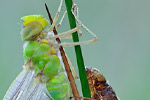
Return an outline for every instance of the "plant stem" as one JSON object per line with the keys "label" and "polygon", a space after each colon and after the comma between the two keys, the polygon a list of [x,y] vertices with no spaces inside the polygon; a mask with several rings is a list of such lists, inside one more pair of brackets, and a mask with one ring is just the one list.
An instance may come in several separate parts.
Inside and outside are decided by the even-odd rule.
{"label": "plant stem", "polygon": [[[78,69],[81,83],[82,91],[84,97],[92,98],[91,97],[90,91],[89,87],[87,77],[86,75],[84,62],[81,49],[80,45],[76,46],[75,47],[76,57],[77,61]],[[72,29],[76,27],[76,22],[74,17],[71,11],[72,5],[72,0],[65,0],[65,2],[67,10],[69,21],[71,30]],[[79,42],[78,33],[76,32],[72,34],[73,40],[75,42]]]}

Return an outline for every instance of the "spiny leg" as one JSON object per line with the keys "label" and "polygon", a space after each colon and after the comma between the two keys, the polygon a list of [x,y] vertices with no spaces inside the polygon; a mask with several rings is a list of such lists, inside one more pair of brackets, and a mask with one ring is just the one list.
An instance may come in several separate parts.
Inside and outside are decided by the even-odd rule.
{"label": "spiny leg", "polygon": [[[76,9],[74,9],[74,13],[77,18],[79,17],[78,14],[79,16],[78,12],[78,8]],[[82,34],[82,31],[80,30],[77,32],[80,34]],[[72,0],[74,6],[75,3],[75,0]]]}
{"label": "spiny leg", "polygon": [[[61,39],[72,39],[72,36],[63,36],[65,37],[61,37]],[[78,31],[78,37],[81,38],[82,37],[82,33],[81,32],[79,33]]]}
{"label": "spiny leg", "polygon": [[[72,39],[72,36],[67,36],[65,35],[60,38],[62,39]],[[79,30],[81,29],[77,30],[78,32],[78,37],[81,38],[82,36],[82,32]],[[77,26],[75,29],[78,27],[82,28],[80,27],[82,26]],[[71,34],[73,33],[68,33]],[[68,34],[67,33],[67,35],[68,35]]]}
{"label": "spiny leg", "polygon": [[[58,25],[56,25],[56,30],[60,27],[62,23],[67,12],[68,11],[65,11]],[[62,39],[72,39],[72,36],[64,36],[62,37],[60,38]],[[78,30],[78,34],[79,32],[78,37],[81,38],[82,37],[82,33],[80,32],[79,31],[81,30]]]}
{"label": "spiny leg", "polygon": [[[97,42],[98,40],[99,39],[95,38],[94,39],[86,41],[81,42],[67,43],[62,43],[58,45],[60,46],[73,46],[87,44]],[[50,39],[53,39],[65,37],[65,36],[73,33],[79,30],[80,30],[81,26],[78,26],[73,29],[69,31],[62,33],[59,34],[54,36],[50,37]]]}
{"label": "spiny leg", "polygon": [[[61,33],[52,37],[55,39],[56,38],[60,38],[65,37],[65,36],[73,33],[81,29],[81,26],[78,26],[73,29],[63,33]],[[51,36],[50,38],[52,38]]]}
{"label": "spiny leg", "polygon": [[59,7],[56,14],[52,24],[49,30],[50,31],[52,31],[54,27],[55,26],[59,16],[62,6],[63,0],[61,0],[60,3]]}
{"label": "spiny leg", "polygon": [[[64,18],[67,11],[65,11],[58,25],[56,27],[54,26],[56,28],[56,31],[60,26],[62,24],[62,21],[64,20]],[[61,37],[62,39],[72,39],[72,36],[63,36]],[[41,36],[44,37],[50,31],[50,29],[48,31],[46,31],[41,34],[44,34],[44,36]],[[51,14],[49,12],[46,4],[45,4],[47,12],[48,11],[48,14]],[[79,38],[82,37],[82,34],[81,33],[78,34]],[[51,36],[50,38],[52,38],[53,39]],[[46,34],[43,33],[46,33]],[[52,23],[53,24],[53,22]],[[61,4],[61,3],[60,3]],[[51,20],[51,19],[50,20]],[[54,39],[55,39],[55,38]]]}
{"label": "spiny leg", "polygon": [[[78,33],[78,37],[81,38],[82,36],[82,32],[83,31],[79,30],[76,32]],[[63,39],[72,39],[72,36],[67,36],[69,37],[63,37]],[[77,13],[75,13],[78,19],[78,11],[75,12]],[[73,4],[76,4],[74,3],[75,1],[76,0],[72,0]],[[78,9],[77,8],[77,10],[78,10]]]}
{"label": "spiny leg", "polygon": [[75,0],[73,0],[72,10],[71,8],[72,13],[74,16],[77,22],[78,23],[89,33],[95,38],[97,39],[97,36],[84,25],[78,18],[78,8],[76,4],[75,5]]}
{"label": "spiny leg", "polygon": [[67,59],[71,69],[73,75],[75,79],[78,79],[79,78],[76,73],[74,68],[69,58],[68,57],[67,53],[66,55]]}
{"label": "spiny leg", "polygon": [[[96,38],[94,38],[94,39],[86,41],[81,42],[67,43],[63,43],[57,45],[59,46],[71,46],[82,45],[96,42],[99,40]],[[69,31],[62,33],[59,34],[54,36],[48,38],[55,40],[56,38],[60,38],[65,36],[69,34],[71,34],[79,30],[80,30],[81,26],[78,26],[73,29]]]}
{"label": "spiny leg", "polygon": [[61,25],[67,12],[68,11],[65,11],[58,25],[56,25],[55,29],[56,27],[56,31]]}
{"label": "spiny leg", "polygon": [[[84,26],[81,21],[77,18],[78,13],[78,9],[74,2],[72,3],[74,3],[72,8],[72,12],[77,22],[81,24],[84,29],[85,27],[85,30],[87,30],[91,35],[95,37],[94,39],[87,41],[82,42],[70,43],[62,43],[62,46],[71,46],[83,44],[87,44],[91,43],[96,42],[98,41],[97,36],[93,33],[87,28],[86,29],[85,24]],[[80,26],[75,27],[77,28],[70,30],[72,31],[65,32],[56,36],[53,37],[56,38],[62,38],[60,37],[64,38],[66,34],[67,35],[73,33],[76,31],[78,31]],[[52,30],[53,29],[55,25],[57,20],[55,19],[58,19],[59,14],[61,9],[63,0],[61,0],[60,7],[59,5],[58,11],[59,12],[57,12],[52,25],[50,29],[51,32]],[[76,11],[76,15],[73,11],[73,9],[77,9],[74,11]]]}
{"label": "spiny leg", "polygon": [[99,40],[95,38],[94,39],[86,41],[80,42],[68,43],[62,43],[58,45],[62,46],[72,46],[83,45],[97,42]]}
{"label": "spiny leg", "polygon": [[[73,0],[73,5],[71,10],[76,20],[86,31],[88,31],[88,33],[90,33],[95,38],[91,40],[88,40],[88,41],[83,41],[83,42],[75,42],[75,43],[61,43],[61,44],[59,44],[60,46],[76,46],[76,45],[84,45],[85,44],[93,43],[98,41],[97,36],[92,32],[84,24],[82,24],[82,22],[78,19],[78,8],[77,8],[77,5],[74,3],[74,0]],[[75,32],[75,30],[77,31],[80,30],[77,27],[79,26],[76,27],[76,28],[72,29],[71,31],[65,32],[56,36],[55,36],[55,38],[64,38],[65,37],[65,35],[71,34],[71,31],[72,31],[72,33]],[[74,31],[72,31],[72,30],[74,30]],[[77,29],[76,29],[77,28]],[[75,29],[75,30],[74,29]]]}
{"label": "spiny leg", "polygon": [[[79,16],[78,12],[78,8],[76,4],[75,5],[75,0],[72,0],[72,9],[71,9],[73,13],[74,13],[77,18],[79,17],[78,14]],[[74,8],[75,8],[75,9],[74,10]]]}

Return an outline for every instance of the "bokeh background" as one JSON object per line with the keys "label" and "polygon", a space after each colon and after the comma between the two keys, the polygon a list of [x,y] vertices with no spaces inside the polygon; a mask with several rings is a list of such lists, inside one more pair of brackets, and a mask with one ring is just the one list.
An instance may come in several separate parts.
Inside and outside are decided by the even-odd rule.
{"label": "bokeh background", "polygon": [[[85,65],[98,68],[109,81],[109,84],[112,86],[120,100],[150,100],[150,37],[150,0],[75,0],[79,8],[79,16],[83,23],[97,35],[99,39],[99,42],[92,44],[82,46],[83,55],[84,57]],[[34,14],[41,14],[48,18],[44,5],[45,1],[48,6],[53,17],[57,10],[60,0],[0,0],[0,99],[2,99],[6,91],[17,75],[21,72],[24,61],[22,54],[23,48],[23,44],[20,33],[21,29],[21,23],[20,19],[22,16]],[[77,73],[76,61],[73,47],[67,47],[66,51]],[[58,32],[63,32],[69,30],[68,20],[66,15],[64,22]],[[91,38],[91,36],[83,29],[83,39],[80,40],[83,41]],[[60,15],[60,17],[65,10],[65,4],[63,4],[62,12]],[[66,40],[70,43],[71,41]]]}

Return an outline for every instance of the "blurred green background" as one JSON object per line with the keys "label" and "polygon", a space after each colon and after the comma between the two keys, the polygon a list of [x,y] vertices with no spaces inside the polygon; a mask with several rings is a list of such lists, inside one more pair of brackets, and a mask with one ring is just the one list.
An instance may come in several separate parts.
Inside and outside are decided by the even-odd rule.
{"label": "blurred green background", "polygon": [[[79,16],[83,23],[97,35],[99,39],[98,43],[91,44],[82,46],[82,49],[85,62],[85,65],[95,67],[99,69],[107,79],[115,91],[118,96],[121,100],[150,100],[150,37],[150,0],[79,0],[75,0],[79,8]],[[44,5],[45,1],[48,6],[53,17],[55,14],[59,4],[60,0],[0,0],[0,56],[0,100],[2,99],[6,91],[17,75],[21,72],[24,61],[22,54],[23,48],[23,44],[20,33],[21,29],[21,23],[20,19],[22,16],[34,14],[41,14],[48,18]],[[65,49],[74,66],[76,67],[76,63],[73,46]],[[69,30],[68,20],[66,15],[64,22],[58,32],[63,32]],[[86,31],[83,30],[83,37],[82,41],[89,39],[90,35],[88,35]],[[63,4],[62,12],[60,15],[60,17],[65,10],[65,5]]]}

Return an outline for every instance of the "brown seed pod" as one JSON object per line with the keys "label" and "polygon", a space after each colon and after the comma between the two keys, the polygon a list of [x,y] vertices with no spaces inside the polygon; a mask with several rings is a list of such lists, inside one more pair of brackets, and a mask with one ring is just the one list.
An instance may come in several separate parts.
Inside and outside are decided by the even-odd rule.
{"label": "brown seed pod", "polygon": [[86,68],[86,72],[87,76],[90,89],[91,93],[91,97],[92,99],[101,100],[118,100],[116,95],[111,86],[107,85],[109,84],[107,83],[105,78],[97,69],[93,68]]}

